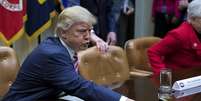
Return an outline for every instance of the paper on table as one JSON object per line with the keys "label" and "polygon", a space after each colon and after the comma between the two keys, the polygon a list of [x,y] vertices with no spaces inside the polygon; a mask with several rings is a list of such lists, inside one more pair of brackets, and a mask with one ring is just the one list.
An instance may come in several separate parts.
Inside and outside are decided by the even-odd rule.
{"label": "paper on table", "polygon": [[184,90],[179,91],[175,91],[173,94],[176,98],[180,98],[183,97],[194,94],[201,92],[201,86],[197,86],[199,87],[196,87]]}
{"label": "paper on table", "polygon": [[201,86],[201,76],[198,76],[190,78],[177,81],[174,83],[172,89],[175,90],[183,90],[195,87]]}

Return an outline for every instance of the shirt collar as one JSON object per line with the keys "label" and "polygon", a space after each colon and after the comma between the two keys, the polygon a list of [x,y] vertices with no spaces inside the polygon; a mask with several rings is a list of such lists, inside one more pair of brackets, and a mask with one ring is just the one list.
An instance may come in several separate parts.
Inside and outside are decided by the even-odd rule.
{"label": "shirt collar", "polygon": [[62,45],[66,48],[70,55],[70,57],[73,61],[75,59],[73,57],[76,52],[70,47],[60,38],[59,39]]}

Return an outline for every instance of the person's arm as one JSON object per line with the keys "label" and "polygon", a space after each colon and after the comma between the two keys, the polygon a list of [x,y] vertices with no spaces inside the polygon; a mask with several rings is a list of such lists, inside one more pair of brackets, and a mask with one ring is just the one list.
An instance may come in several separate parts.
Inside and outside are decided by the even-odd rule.
{"label": "person's arm", "polygon": [[160,70],[163,68],[165,68],[165,64],[163,60],[166,56],[169,56],[167,55],[177,51],[179,49],[180,43],[179,45],[179,41],[176,37],[175,39],[174,33],[171,32],[167,34],[167,36],[158,43],[154,44],[153,46],[149,48],[147,52],[148,54],[149,63],[151,64],[152,69],[154,73],[154,75],[159,75]]}
{"label": "person's arm", "polygon": [[116,33],[117,27],[116,29],[117,25],[116,27],[117,23],[117,19],[115,19],[117,15],[116,13],[120,13],[117,11],[118,12],[113,12],[113,9],[115,5],[112,1],[108,1],[107,6],[107,12],[108,10],[107,18],[109,26],[109,31],[107,35],[107,43],[111,45],[115,45],[117,41],[117,37]]}
{"label": "person's arm", "polygon": [[107,43],[110,45],[116,45],[117,41],[117,37],[116,32],[111,31],[111,33],[110,31],[107,35]]}
{"label": "person's arm", "polygon": [[133,13],[134,11],[134,6],[130,0],[124,0],[123,11],[124,14],[129,15]]}
{"label": "person's arm", "polygon": [[92,43],[95,43],[97,48],[99,48],[97,49],[103,53],[108,51],[106,50],[110,49],[109,48],[107,43],[100,38],[95,34],[94,30],[91,30],[91,35],[90,39]]}
{"label": "person's arm", "polygon": [[56,53],[52,54],[47,58],[48,64],[46,64],[46,69],[47,73],[45,74],[44,78],[49,85],[50,87],[54,87],[56,91],[57,88],[59,91],[63,91],[73,96],[76,96],[84,100],[89,101],[119,101],[121,94],[118,93],[111,90],[95,84],[95,83],[88,81],[84,79],[76,72],[75,73],[74,67],[69,55],[68,55],[61,52],[60,53]]}

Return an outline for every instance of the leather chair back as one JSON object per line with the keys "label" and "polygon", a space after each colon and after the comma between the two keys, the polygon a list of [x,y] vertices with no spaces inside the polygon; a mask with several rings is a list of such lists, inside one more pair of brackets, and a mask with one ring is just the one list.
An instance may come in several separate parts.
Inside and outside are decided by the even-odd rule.
{"label": "leather chair back", "polygon": [[19,63],[17,58],[16,55],[15,51],[11,48],[9,47],[1,46],[0,49],[0,96],[3,96],[9,89],[9,88],[14,80],[15,80],[17,73],[19,69]]}
{"label": "leather chair back", "polygon": [[92,47],[78,53],[79,65],[79,71],[80,73],[85,79],[94,81],[96,83],[102,85],[111,86],[109,85],[117,84],[123,82],[129,78],[129,69],[127,59],[125,54],[122,48],[115,46],[109,46],[109,48],[108,52],[104,53],[99,52],[96,47]]}
{"label": "leather chair back", "polygon": [[128,62],[130,69],[134,69],[132,68],[148,71],[152,71],[150,67],[150,65],[148,61],[147,53],[147,49],[155,43],[160,41],[160,38],[156,37],[142,37],[140,38],[132,39],[127,41],[124,48],[125,49],[128,61]]}

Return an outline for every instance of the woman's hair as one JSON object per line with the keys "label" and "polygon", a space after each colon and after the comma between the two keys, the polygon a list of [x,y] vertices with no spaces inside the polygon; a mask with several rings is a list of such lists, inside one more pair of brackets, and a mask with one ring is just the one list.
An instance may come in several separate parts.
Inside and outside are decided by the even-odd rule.
{"label": "woman's hair", "polygon": [[56,33],[58,29],[67,30],[70,26],[76,22],[85,22],[92,26],[93,25],[96,23],[96,18],[86,9],[80,6],[72,6],[74,7],[69,7],[64,9],[59,15],[57,21],[56,27],[55,28]]}
{"label": "woman's hair", "polygon": [[193,0],[193,1],[189,3],[187,11],[188,16],[187,17],[188,22],[190,22],[191,18],[194,17],[201,17],[201,0]]}

